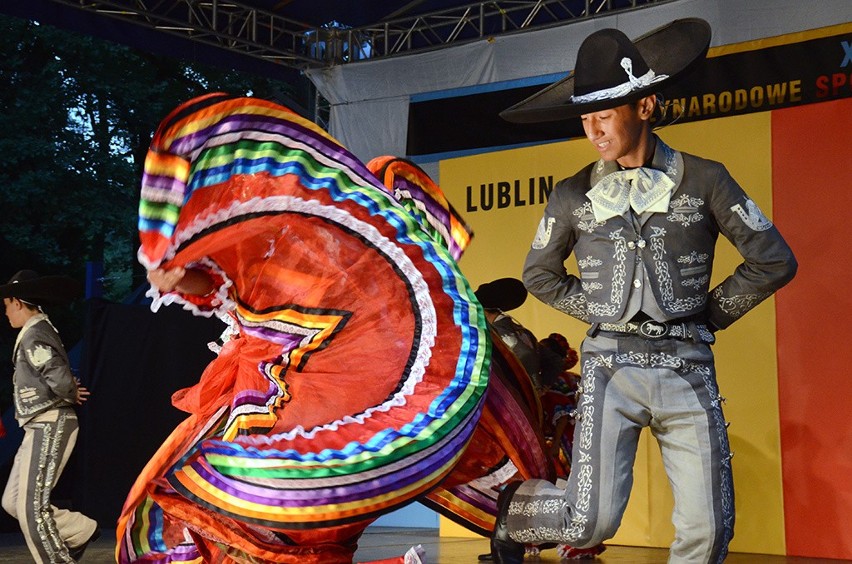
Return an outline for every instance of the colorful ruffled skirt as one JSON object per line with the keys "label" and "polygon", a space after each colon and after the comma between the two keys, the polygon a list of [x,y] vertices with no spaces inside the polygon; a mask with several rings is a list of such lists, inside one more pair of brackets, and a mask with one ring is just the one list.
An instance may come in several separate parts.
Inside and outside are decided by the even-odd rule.
{"label": "colorful ruffled skirt", "polygon": [[[148,268],[184,267],[205,272],[216,287],[206,296],[151,292],[154,309],[165,303],[179,303],[199,315],[218,315],[232,321],[228,339],[195,386],[175,393],[172,403],[189,414],[148,463],[129,493],[117,527],[117,559],[122,562],[351,562],[362,530],[379,515],[446,490],[448,477],[463,461],[486,405],[492,346],[482,311],[456,262],[472,235],[440,192],[416,166],[397,159],[381,159],[368,168],[315,125],[283,107],[262,100],[213,94],[185,103],[165,119],[156,132],[146,161],[140,207],[140,261]],[[454,482],[461,484],[477,477],[474,469]],[[545,463],[531,462],[533,474],[542,474]]]}

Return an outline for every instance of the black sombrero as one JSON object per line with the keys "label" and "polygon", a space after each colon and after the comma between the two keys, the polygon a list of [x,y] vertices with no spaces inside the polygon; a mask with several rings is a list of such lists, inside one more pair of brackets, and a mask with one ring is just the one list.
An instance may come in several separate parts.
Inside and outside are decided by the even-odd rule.
{"label": "black sombrero", "polygon": [[12,277],[7,284],[0,285],[0,298],[15,298],[34,305],[56,304],[68,304],[81,295],[81,285],[74,279],[64,275],[40,276],[33,270],[21,270]]}
{"label": "black sombrero", "polygon": [[561,120],[626,104],[652,94],[681,77],[703,59],[709,47],[711,32],[708,22],[697,18],[687,18],[673,21],[647,33],[631,42],[624,33],[616,29],[603,29],[590,34],[579,47],[574,72],[500,113],[501,117],[513,123],[531,123]]}
{"label": "black sombrero", "polygon": [[519,307],[524,303],[527,297],[528,293],[524,285],[520,280],[513,278],[502,278],[480,285],[474,293],[484,309],[506,311],[510,311]]}

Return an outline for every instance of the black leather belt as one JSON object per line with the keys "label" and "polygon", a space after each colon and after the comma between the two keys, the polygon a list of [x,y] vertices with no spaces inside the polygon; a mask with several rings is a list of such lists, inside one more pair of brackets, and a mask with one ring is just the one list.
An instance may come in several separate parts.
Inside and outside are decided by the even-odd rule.
{"label": "black leather belt", "polygon": [[662,322],[651,319],[644,320],[632,320],[622,324],[612,323],[599,323],[597,329],[601,331],[634,334],[647,339],[654,340],[669,338],[711,343],[716,339],[704,323],[697,323],[686,320]]}

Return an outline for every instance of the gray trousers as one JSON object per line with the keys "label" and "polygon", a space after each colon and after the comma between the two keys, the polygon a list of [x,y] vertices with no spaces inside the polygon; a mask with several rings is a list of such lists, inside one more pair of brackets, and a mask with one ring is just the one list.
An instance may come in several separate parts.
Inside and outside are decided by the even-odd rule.
{"label": "gray trousers", "polygon": [[582,396],[578,403],[579,419],[575,428],[572,469],[565,491],[544,480],[528,480],[512,496],[507,521],[510,537],[521,543],[561,542],[577,547],[592,547],[614,536],[620,524],[633,482],[633,467],[641,429],[647,426],[657,440],[674,496],[673,522],[677,533],[670,550],[669,563],[723,562],[734,530],[734,502],[728,438],[716,382],[713,354],[708,345],[672,339],[648,340],[632,335],[601,333],[584,341],[582,348]]}
{"label": "gray trousers", "polygon": [[80,546],[89,539],[97,527],[97,523],[83,514],[53,507],[50,502],[51,491],[56,484],[70,456],[76,442],[78,427],[77,416],[71,407],[63,407],[40,414],[23,425],[24,439],[16,454],[10,476],[2,497],[2,508],[18,520],[32,556],[37,563],[74,563],[67,549]]}

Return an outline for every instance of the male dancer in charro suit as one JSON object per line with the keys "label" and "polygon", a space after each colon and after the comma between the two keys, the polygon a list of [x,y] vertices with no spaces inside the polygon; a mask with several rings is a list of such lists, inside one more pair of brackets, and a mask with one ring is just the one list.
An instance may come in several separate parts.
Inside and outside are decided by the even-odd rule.
{"label": "male dancer in charro suit", "polygon": [[52,506],[50,496],[75,446],[78,432],[78,421],[74,406],[87,401],[90,392],[73,377],[65,349],[55,328],[42,309],[42,304],[58,304],[70,302],[76,297],[78,286],[74,280],[65,276],[40,276],[32,270],[21,270],[0,288],[6,315],[12,327],[20,329],[13,351],[15,416],[24,431],[24,437],[15,457],[8,481],[2,495],[2,508],[18,520],[34,562],[41,564],[73,563],[79,561],[88,545],[99,537],[100,531],[94,520],[79,512]]}
{"label": "male dancer in charro suit", "polygon": [[[619,30],[605,29],[593,33],[581,44],[574,73],[500,114],[511,122],[536,122],[580,116],[586,134],[602,158],[554,187],[524,267],[523,281],[532,295],[557,309],[592,325],[582,346],[582,389],[569,485],[564,491],[543,480],[516,481],[505,489],[498,500],[499,516],[491,542],[495,562],[522,563],[524,543],[562,542],[579,547],[593,546],[615,535],[625,509],[632,484],[632,469],[641,428],[648,426],[658,442],[674,494],[675,540],[671,547],[669,562],[722,562],[733,534],[734,502],[729,446],[711,348],[716,332],[727,327],[792,279],[798,264],[779,232],[720,164],[672,149],[652,132],[651,121],[658,102],[654,93],[683,74],[704,57],[710,41],[710,27],[700,19],[677,20],[632,42]],[[728,238],[743,257],[743,263],[716,287],[709,287],[717,235]],[[580,277],[567,274],[563,263],[572,252],[578,261]]]}

